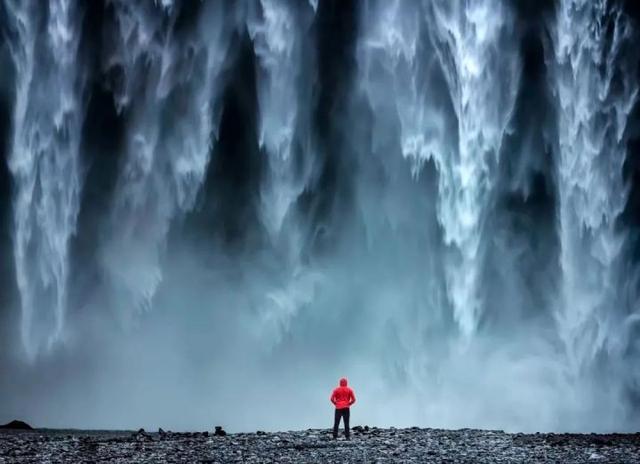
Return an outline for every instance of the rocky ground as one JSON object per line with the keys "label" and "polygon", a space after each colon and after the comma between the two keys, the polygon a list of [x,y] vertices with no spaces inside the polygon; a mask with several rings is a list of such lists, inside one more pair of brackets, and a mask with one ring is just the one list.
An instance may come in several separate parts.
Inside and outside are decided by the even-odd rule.
{"label": "rocky ground", "polygon": [[0,463],[90,463],[104,462],[127,463],[133,462],[210,463],[384,463],[389,462],[414,463],[509,463],[513,462],[582,463],[640,463],[640,434],[584,435],[558,434],[509,434],[499,431],[418,429],[385,429],[356,427],[349,442],[343,439],[333,440],[329,430],[312,429],[305,431],[269,433],[242,433],[219,436],[211,432],[198,433],[144,432],[119,432],[36,430],[0,430]]}

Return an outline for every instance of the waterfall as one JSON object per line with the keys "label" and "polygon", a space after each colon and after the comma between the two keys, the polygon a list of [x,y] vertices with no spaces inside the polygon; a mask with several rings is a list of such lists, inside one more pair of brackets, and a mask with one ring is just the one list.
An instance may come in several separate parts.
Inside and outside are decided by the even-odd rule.
{"label": "waterfall", "polygon": [[120,172],[111,220],[114,231],[103,252],[104,262],[117,287],[123,289],[138,306],[148,308],[162,278],[160,259],[171,220],[177,215],[191,209],[202,184],[217,131],[217,100],[220,95],[221,74],[234,27],[228,19],[232,14],[222,2],[206,2],[198,6],[203,9],[191,31],[178,31],[179,7],[170,1],[133,3],[125,0],[111,0],[115,15],[115,23],[110,25],[106,35],[114,39],[104,59],[105,70],[116,75],[113,91],[117,106],[127,119],[126,139],[124,151],[125,160]]}
{"label": "waterfall", "polygon": [[[376,99],[391,98],[400,123],[402,155],[414,161],[414,173],[418,175],[420,167],[429,158],[435,162],[439,174],[438,217],[444,233],[444,243],[449,249],[445,271],[447,291],[455,320],[463,334],[471,335],[477,327],[482,305],[478,292],[482,261],[483,224],[490,204],[501,147],[514,107],[519,86],[520,62],[512,17],[507,6],[498,1],[486,0],[475,2],[425,2],[422,8],[418,3],[392,2],[366,3],[371,19],[364,22],[371,34],[364,39],[362,47],[365,85],[369,90],[369,99],[377,104]],[[435,56],[445,78],[457,124],[456,133],[450,132],[444,108],[429,78],[434,79],[432,68]],[[381,60],[383,72],[390,74],[389,89],[365,80],[377,76],[378,68],[370,69],[372,60]],[[430,38],[430,44],[424,44],[425,34]]]}
{"label": "waterfall", "polygon": [[[82,9],[72,0],[50,0],[46,6],[39,0],[25,1],[10,1],[6,4],[12,33],[9,45],[16,72],[15,104],[13,116],[13,133],[9,165],[16,187],[14,202],[14,247],[16,274],[20,294],[22,311],[21,336],[27,355],[33,358],[42,347],[49,347],[64,335],[69,267],[69,240],[75,231],[83,180],[80,158],[80,138],[85,109],[83,99],[87,73],[78,54]],[[47,22],[40,27],[43,16]]]}
{"label": "waterfall", "polygon": [[620,322],[628,310],[623,299],[624,279],[620,262],[627,234],[617,223],[628,199],[628,186],[623,179],[623,166],[626,156],[626,129],[630,114],[637,100],[638,85],[633,64],[624,54],[632,44],[633,32],[630,23],[616,4],[608,1],[562,0],[558,6],[552,31],[552,88],[557,98],[559,140],[556,161],[559,202],[558,226],[561,246],[562,296],[557,315],[559,332],[566,346],[570,362],[574,370],[584,370],[600,351],[613,349],[617,343]]}
{"label": "waterfall", "polygon": [[261,218],[269,237],[282,259],[282,265],[286,270],[287,277],[282,284],[266,292],[261,314],[264,331],[271,336],[280,332],[283,325],[287,327],[302,305],[309,304],[316,276],[306,270],[300,261],[303,239],[296,220],[290,216],[284,228],[285,219],[293,214],[292,207],[303,192],[309,181],[314,157],[314,145],[311,138],[312,87],[315,69],[310,29],[317,6],[312,0],[309,5],[302,2],[285,0],[250,0],[247,18],[247,27],[252,40],[257,61],[257,89],[259,118],[258,143],[267,160],[268,173],[261,186]]}
{"label": "waterfall", "polygon": [[302,151],[302,157],[309,156],[310,147],[309,134],[311,70],[305,67],[310,50],[306,35],[310,26],[313,5],[303,8],[299,2],[262,0],[249,3],[251,9],[247,23],[259,64],[258,69],[259,145],[266,152],[270,173],[262,190],[262,206],[264,223],[271,236],[275,237],[280,231],[287,212],[305,186],[305,174],[295,170],[295,150]]}
{"label": "waterfall", "polygon": [[433,153],[440,175],[439,217],[444,230],[444,244],[457,248],[457,252],[446,270],[448,289],[454,313],[464,335],[474,332],[480,316],[481,305],[478,294],[478,285],[482,256],[483,224],[489,205],[502,143],[516,101],[520,77],[520,64],[513,21],[507,5],[494,0],[472,2],[432,2],[428,8],[429,32],[447,81],[458,122],[458,146]]}
{"label": "waterfall", "polygon": [[[637,294],[639,251],[640,166],[633,152],[640,144],[638,24],[629,3],[616,0],[560,0],[540,3],[499,0],[0,0],[0,62],[12,68],[0,77],[0,110],[12,124],[0,124],[1,177],[9,175],[12,189],[1,189],[0,204],[12,203],[12,230],[0,230],[0,243],[16,275],[0,275],[0,372],[0,395],[17,411],[42,424],[124,428],[165,424],[184,429],[210,425],[211,412],[231,429],[244,430],[250,413],[252,427],[301,427],[324,420],[327,404],[317,389],[346,374],[361,393],[360,422],[378,425],[596,431],[639,428]],[[294,419],[273,413],[283,384],[289,387],[286,402],[306,405]],[[238,385],[242,385],[242,412],[237,408]],[[389,398],[384,408],[374,406],[380,397]]]}

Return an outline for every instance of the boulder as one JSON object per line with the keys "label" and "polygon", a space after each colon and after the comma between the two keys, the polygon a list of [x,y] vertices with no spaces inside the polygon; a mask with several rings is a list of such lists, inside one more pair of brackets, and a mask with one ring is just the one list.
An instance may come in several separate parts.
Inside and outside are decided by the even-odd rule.
{"label": "boulder", "polygon": [[0,429],[22,430],[33,430],[33,428],[28,424],[22,421],[16,420],[14,420],[4,425],[0,425]]}
{"label": "boulder", "polygon": [[225,436],[227,435],[226,431],[223,430],[222,426],[215,426],[214,436]]}
{"label": "boulder", "polygon": [[131,437],[135,439],[137,441],[151,441],[153,440],[150,434],[149,434],[142,428],[136,432],[131,435]]}

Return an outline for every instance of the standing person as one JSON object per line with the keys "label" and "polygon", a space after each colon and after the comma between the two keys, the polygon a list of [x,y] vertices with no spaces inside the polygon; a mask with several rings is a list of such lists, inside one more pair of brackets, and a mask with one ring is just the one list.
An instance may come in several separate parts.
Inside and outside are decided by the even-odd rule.
{"label": "standing person", "polygon": [[335,406],[335,411],[333,433],[334,440],[338,435],[338,430],[341,417],[344,423],[346,440],[350,439],[349,421],[350,413],[350,406],[354,404],[356,400],[353,390],[347,386],[347,378],[341,378],[339,382],[339,386],[334,389],[330,398],[330,400]]}

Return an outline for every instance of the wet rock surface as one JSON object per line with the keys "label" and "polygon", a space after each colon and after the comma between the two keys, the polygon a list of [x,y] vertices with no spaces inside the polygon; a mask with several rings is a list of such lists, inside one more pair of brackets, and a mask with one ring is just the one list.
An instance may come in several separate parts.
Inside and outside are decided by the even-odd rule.
{"label": "wet rock surface", "polygon": [[131,432],[39,430],[28,431],[0,430],[0,463],[70,462],[77,463],[102,462],[128,463],[132,462],[153,463],[161,462],[186,463],[382,463],[390,462],[414,463],[510,463],[514,462],[567,463],[640,463],[640,434],[509,434],[499,431],[419,429],[381,429],[373,427],[354,427],[351,440],[333,439],[330,430],[313,429],[294,432],[228,434],[224,436],[208,432],[174,433],[162,430],[155,434],[143,431]]}

